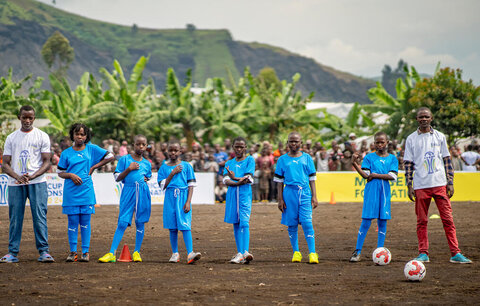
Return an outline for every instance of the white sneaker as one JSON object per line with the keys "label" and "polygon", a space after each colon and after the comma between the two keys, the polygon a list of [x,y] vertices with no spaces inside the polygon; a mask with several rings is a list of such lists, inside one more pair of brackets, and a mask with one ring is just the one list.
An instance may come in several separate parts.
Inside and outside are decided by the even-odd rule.
{"label": "white sneaker", "polygon": [[240,264],[244,262],[244,258],[243,254],[241,254],[240,252],[236,254],[230,261],[232,263],[236,264]]}
{"label": "white sneaker", "polygon": [[180,256],[178,252],[175,253],[174,252],[169,260],[170,263],[176,263],[180,261]]}
{"label": "white sneaker", "polygon": [[244,259],[244,263],[246,264],[250,264],[248,263],[253,260],[254,256],[253,258],[253,255],[246,251],[243,255]]}
{"label": "white sneaker", "polygon": [[197,252],[193,252],[192,250],[192,252],[188,254],[187,261],[188,265],[189,264],[195,263],[194,262],[199,260],[201,257],[201,253]]}

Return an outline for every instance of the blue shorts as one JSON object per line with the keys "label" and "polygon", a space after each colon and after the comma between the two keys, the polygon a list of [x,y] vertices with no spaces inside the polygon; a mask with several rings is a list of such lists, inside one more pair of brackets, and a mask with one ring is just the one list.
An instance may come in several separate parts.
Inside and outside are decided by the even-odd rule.
{"label": "blue shorts", "polygon": [[286,208],[282,214],[281,224],[288,226],[293,226],[307,222],[312,222],[312,205],[311,201],[312,197],[311,192],[309,186],[302,187],[290,185],[286,185],[283,191],[283,198],[286,205]]}
{"label": "blue shorts", "polygon": [[187,200],[188,194],[188,188],[167,188],[165,192],[164,202],[163,209],[163,227],[166,229],[191,230],[192,210],[192,206],[188,213],[185,213],[183,208]]}
{"label": "blue shorts", "polygon": [[224,222],[234,224],[240,223],[240,226],[248,226],[250,218],[252,205],[252,193],[250,185],[235,186],[237,187],[232,186],[228,187],[226,198],[225,215]]}
{"label": "blue shorts", "polygon": [[119,213],[118,222],[123,221],[131,225],[132,218],[135,212],[135,219],[136,223],[145,223],[149,221],[151,213],[151,197],[149,189],[147,183],[141,183],[139,184],[125,184],[122,190],[120,201],[120,209]]}
{"label": "blue shorts", "polygon": [[93,204],[92,205],[72,206],[63,206],[62,209],[62,213],[68,215],[87,214],[95,214],[95,208]]}

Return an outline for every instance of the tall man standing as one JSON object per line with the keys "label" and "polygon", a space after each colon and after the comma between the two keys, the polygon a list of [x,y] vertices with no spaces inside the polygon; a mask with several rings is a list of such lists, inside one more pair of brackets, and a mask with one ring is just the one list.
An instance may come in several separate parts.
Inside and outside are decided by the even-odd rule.
{"label": "tall man standing", "polygon": [[450,263],[473,263],[462,254],[458,246],[450,199],[454,192],[453,184],[454,172],[449,151],[447,145],[445,135],[431,127],[433,116],[430,109],[426,107],[422,107],[417,110],[416,118],[419,128],[407,137],[404,158],[406,182],[408,187],[408,195],[411,201],[415,201],[415,209],[417,217],[417,231],[419,254],[416,260],[429,263],[428,250],[429,245],[427,232],[428,212],[432,197],[434,199],[440,214],[449,247],[451,254]]}
{"label": "tall man standing", "polygon": [[47,222],[46,218],[48,197],[46,180],[43,174],[50,168],[50,139],[46,133],[34,127],[35,111],[32,106],[21,106],[18,117],[21,123],[21,129],[14,132],[8,136],[5,142],[3,161],[3,172],[9,176],[8,189],[8,199],[10,224],[9,231],[9,253],[0,259],[0,262],[7,263],[17,262],[22,231],[26,200],[28,198],[30,202],[36,245],[40,255],[38,262],[54,262],[53,258],[49,253]]}

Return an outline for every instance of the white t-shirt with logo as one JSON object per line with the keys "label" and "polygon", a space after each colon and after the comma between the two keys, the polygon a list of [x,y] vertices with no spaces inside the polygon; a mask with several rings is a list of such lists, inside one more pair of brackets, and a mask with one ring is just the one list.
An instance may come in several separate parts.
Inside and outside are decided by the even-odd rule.
{"label": "white t-shirt with logo", "polygon": [[474,164],[477,160],[478,159],[480,159],[480,154],[476,152],[470,151],[468,151],[461,154],[462,158],[470,165],[463,164],[463,171],[468,171],[473,172],[477,171],[476,166],[472,164]]}
{"label": "white t-shirt with logo", "polygon": [[[34,127],[30,132],[22,132],[20,129],[7,136],[5,143],[4,151],[3,155],[11,156],[11,166],[15,173],[22,175],[27,173],[31,175],[32,174],[39,170],[43,163],[41,153],[50,153],[50,139],[46,133]],[[47,181],[43,175],[42,175],[30,181],[29,184],[33,184]],[[10,177],[9,178],[8,186],[19,186],[14,178]]]}
{"label": "white t-shirt with logo", "polygon": [[414,163],[414,170],[413,187],[415,190],[419,189],[436,187],[441,186],[446,186],[447,182],[443,159],[445,157],[451,156],[450,155],[447,145],[446,138],[444,134],[432,128],[432,131],[427,133],[419,133],[418,129],[407,137],[404,157],[404,161],[410,161]]}

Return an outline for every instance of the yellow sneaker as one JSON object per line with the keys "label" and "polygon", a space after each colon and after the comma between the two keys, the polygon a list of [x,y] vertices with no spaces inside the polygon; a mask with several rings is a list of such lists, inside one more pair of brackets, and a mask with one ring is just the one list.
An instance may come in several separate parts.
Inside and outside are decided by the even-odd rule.
{"label": "yellow sneaker", "polygon": [[318,258],[318,254],[316,253],[310,253],[309,256],[309,263],[312,264],[318,264],[319,262]]}
{"label": "yellow sneaker", "polygon": [[116,262],[116,256],[112,253],[108,253],[103,256],[104,257],[99,258],[99,262],[106,263],[112,262]]}
{"label": "yellow sneaker", "polygon": [[132,258],[134,262],[142,262],[141,256],[140,255],[138,251],[136,251],[132,254]]}
{"label": "yellow sneaker", "polygon": [[295,251],[292,258],[292,262],[301,262],[302,260],[302,255],[299,251]]}

